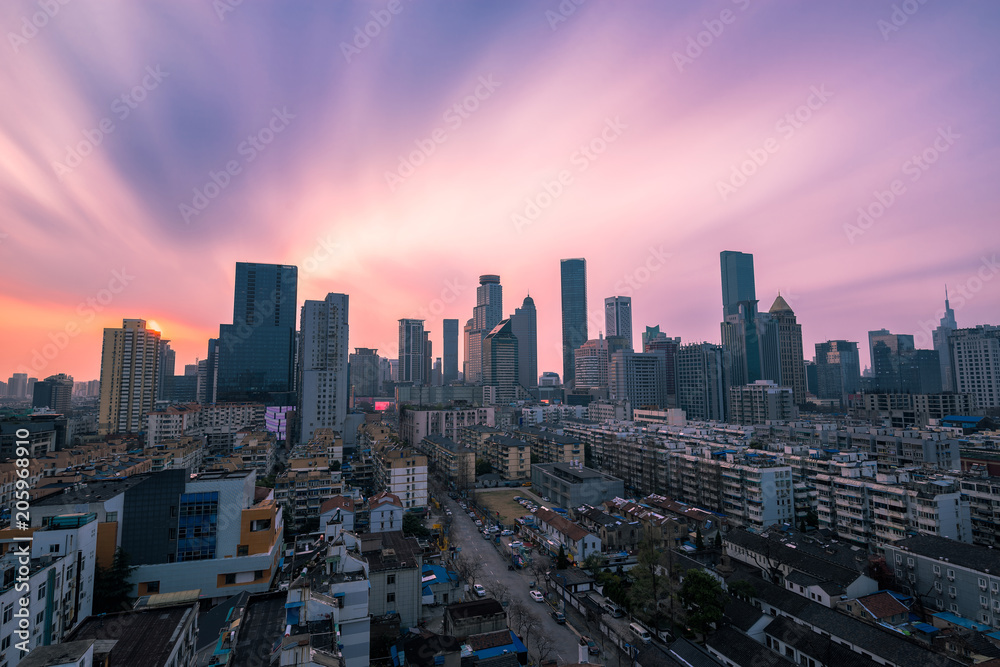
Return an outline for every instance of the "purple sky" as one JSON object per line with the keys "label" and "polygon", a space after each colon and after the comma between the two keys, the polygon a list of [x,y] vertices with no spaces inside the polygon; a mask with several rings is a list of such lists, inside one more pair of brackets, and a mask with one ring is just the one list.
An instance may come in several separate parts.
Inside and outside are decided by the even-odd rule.
{"label": "purple sky", "polygon": [[[439,355],[442,317],[470,318],[478,274],[500,273],[509,314],[530,290],[539,312],[539,370],[560,371],[559,260],[565,256],[588,259],[592,336],[603,328],[601,304],[606,295],[632,294],[635,331],[652,324],[688,342],[720,340],[720,250],[753,252],[762,310],[780,290],[802,323],[807,359],[817,341],[839,338],[860,341],[865,364],[869,328],[916,334],[926,348],[949,285],[959,326],[998,321],[1000,285],[997,166],[1000,155],[1000,6],[987,2],[717,2],[705,4],[558,2],[243,3],[220,15],[210,2],[155,3],[73,0],[49,18],[32,2],[3,2],[0,21],[8,38],[0,65],[0,281],[0,373],[99,375],[101,329],[135,316],[155,321],[178,351],[178,367],[205,355],[206,340],[231,318],[235,261],[287,263],[300,266],[299,301],[344,291],[351,297],[351,343],[395,356],[397,319],[425,315]],[[877,215],[859,222],[859,207]]]}

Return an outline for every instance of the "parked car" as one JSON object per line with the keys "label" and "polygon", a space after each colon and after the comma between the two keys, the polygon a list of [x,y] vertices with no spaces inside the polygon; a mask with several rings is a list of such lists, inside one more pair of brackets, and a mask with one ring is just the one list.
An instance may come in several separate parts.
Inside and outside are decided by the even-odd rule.
{"label": "parked car", "polygon": [[489,533],[485,531],[482,532],[483,539],[487,540],[491,539],[491,537]]}
{"label": "parked car", "polygon": [[487,593],[483,586],[479,584],[475,584],[474,587],[475,594],[479,597],[485,597]]}
{"label": "parked car", "polygon": [[557,624],[566,624],[566,618],[564,613],[559,611],[552,611],[551,615]]}
{"label": "parked car", "polygon": [[534,601],[539,603],[544,602],[544,594],[540,591],[536,590],[532,590],[529,594]]}
{"label": "parked car", "polygon": [[505,529],[500,532],[501,536],[509,536],[514,535],[514,531],[513,531],[509,529]]}
{"label": "parked car", "polygon": [[482,527],[482,521],[477,519],[476,521],[475,519],[475,525],[478,527]]}
{"label": "parked car", "polygon": [[588,648],[589,654],[593,655],[597,655],[600,653],[600,649],[596,642],[592,639],[586,636],[581,636],[580,643],[581,641],[581,646],[585,644]]}
{"label": "parked car", "polygon": [[622,610],[616,605],[610,602],[605,602],[602,606],[605,611],[614,618],[619,618],[623,616]]}
{"label": "parked car", "polygon": [[512,548],[516,548],[524,546],[522,541],[511,541],[508,545]]}

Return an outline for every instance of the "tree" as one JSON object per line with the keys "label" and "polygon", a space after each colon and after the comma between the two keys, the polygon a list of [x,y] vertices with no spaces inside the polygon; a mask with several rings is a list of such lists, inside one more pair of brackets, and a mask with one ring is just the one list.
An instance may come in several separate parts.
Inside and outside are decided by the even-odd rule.
{"label": "tree", "polygon": [[418,515],[408,512],[403,515],[402,530],[404,534],[419,537],[426,537],[430,535],[430,531],[425,527],[421,518]]}
{"label": "tree", "polygon": [[720,582],[712,576],[703,570],[691,569],[686,574],[679,595],[680,600],[685,606],[688,624],[694,629],[704,635],[712,625],[721,621],[725,602],[724,594]]}
{"label": "tree", "polygon": [[542,633],[535,633],[533,644],[535,649],[537,663],[541,664],[552,657],[555,651],[555,642],[550,636]]}
{"label": "tree", "polygon": [[696,530],[695,546],[697,550],[704,550],[705,546],[700,524],[698,524]]}
{"label": "tree", "polygon": [[595,552],[588,555],[584,560],[582,564],[582,568],[589,572],[593,578],[598,579],[599,575],[607,560],[606,555]]}
{"label": "tree", "polygon": [[484,586],[488,594],[495,599],[503,604],[509,603],[511,599],[510,588],[504,583],[498,579],[493,579],[488,582]]}
{"label": "tree", "polygon": [[640,546],[637,556],[637,565],[629,572],[633,579],[633,584],[629,596],[637,609],[646,613],[651,619],[654,625],[659,629],[659,600],[663,592],[663,584],[661,572],[661,554],[650,541],[644,541]]}
{"label": "tree", "polygon": [[454,568],[461,578],[471,585],[475,584],[477,579],[481,574],[484,566],[482,561],[471,558],[467,556],[460,556],[455,561]]}
{"label": "tree", "polygon": [[566,554],[564,546],[560,544],[560,546],[557,558],[557,562],[556,569],[566,569],[570,566],[570,562]]}
{"label": "tree", "polygon": [[533,637],[535,630],[540,628],[540,619],[524,601],[521,597],[515,597],[510,602],[509,607],[508,618],[512,628],[526,646],[529,644],[529,638]]}
{"label": "tree", "polygon": [[714,540],[714,548],[719,549],[723,548],[723,540],[721,535],[721,531],[717,531]]}
{"label": "tree", "polygon": [[128,554],[119,546],[115,552],[111,566],[107,568],[95,568],[93,614],[106,613],[111,613],[131,608],[129,594],[131,590],[130,578],[137,567],[130,565]]}
{"label": "tree", "polygon": [[493,470],[491,465],[488,460],[482,459],[477,459],[475,465],[475,473],[477,477],[480,476],[490,474]]}
{"label": "tree", "polygon": [[757,595],[757,591],[753,583],[747,580],[738,580],[728,584],[728,592],[734,597],[749,602]]}

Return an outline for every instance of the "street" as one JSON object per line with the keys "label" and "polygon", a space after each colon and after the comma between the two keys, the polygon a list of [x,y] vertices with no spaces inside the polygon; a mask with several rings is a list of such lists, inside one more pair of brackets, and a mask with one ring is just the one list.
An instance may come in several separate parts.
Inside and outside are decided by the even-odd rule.
{"label": "street", "polygon": [[[558,625],[550,614],[552,607],[546,603],[534,602],[529,595],[529,584],[535,576],[528,570],[508,570],[508,561],[504,560],[491,541],[484,540],[480,531],[466,512],[453,500],[447,499],[447,505],[453,513],[454,520],[451,527],[451,541],[454,546],[461,547],[460,557],[468,557],[483,564],[482,572],[475,583],[481,583],[489,590],[489,581],[499,581],[509,589],[511,598],[518,598],[539,617],[539,627],[531,632],[549,637],[554,643],[553,658],[561,663],[573,663],[578,662],[579,633],[568,624]],[[527,643],[530,654],[535,654],[530,635]],[[544,582],[536,582],[536,588],[544,591]],[[601,663],[603,656],[592,656],[591,660]]]}

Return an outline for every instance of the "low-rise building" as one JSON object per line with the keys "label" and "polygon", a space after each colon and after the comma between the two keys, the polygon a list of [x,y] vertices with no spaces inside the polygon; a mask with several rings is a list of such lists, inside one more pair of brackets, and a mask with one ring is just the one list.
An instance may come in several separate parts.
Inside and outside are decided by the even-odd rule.
{"label": "low-rise building", "polygon": [[507,629],[507,614],[500,602],[490,597],[478,600],[451,604],[445,609],[444,622],[444,631],[446,635],[451,635],[459,638]]}
{"label": "low-rise building", "polygon": [[540,536],[540,547],[547,550],[552,556],[557,555],[561,546],[569,559],[581,564],[589,555],[602,552],[602,546],[601,539],[578,524],[571,521],[560,514],[544,508],[539,508],[535,513],[535,522],[533,530]]}
{"label": "low-rise building", "polygon": [[437,435],[429,435],[420,440],[419,448],[428,458],[436,471],[450,481],[462,486],[472,483],[475,479],[475,470],[476,450],[461,445],[449,437]]}
{"label": "low-rise building", "polygon": [[375,461],[375,487],[399,498],[406,510],[418,510],[426,507],[428,502],[427,476],[428,472],[428,456],[409,449],[387,449],[376,452]]}
{"label": "low-rise building", "polygon": [[402,530],[402,525],[404,509],[400,498],[393,494],[384,491],[370,498],[367,503],[369,514],[369,532],[376,533],[398,531]]}
{"label": "low-rise building", "polygon": [[522,440],[502,435],[492,435],[486,440],[482,453],[482,457],[489,462],[493,469],[503,480],[521,480],[530,478],[532,452],[529,443]]}
{"label": "low-rise building", "polygon": [[561,463],[532,464],[531,479],[533,492],[540,497],[548,497],[557,507],[568,508],[589,505],[595,506],[607,501],[624,495],[624,484],[621,480],[593,469],[585,467],[581,464]]}

